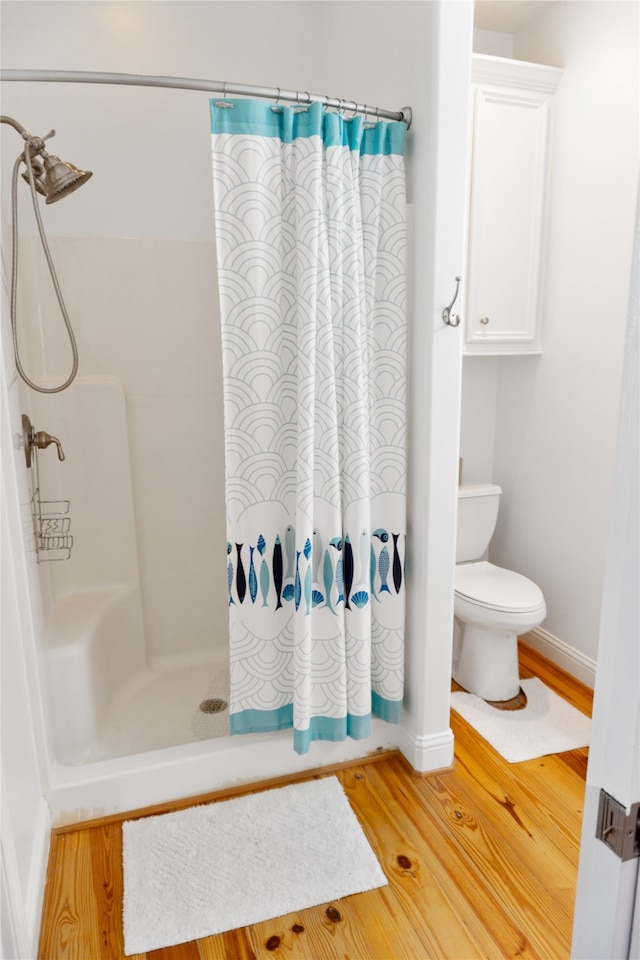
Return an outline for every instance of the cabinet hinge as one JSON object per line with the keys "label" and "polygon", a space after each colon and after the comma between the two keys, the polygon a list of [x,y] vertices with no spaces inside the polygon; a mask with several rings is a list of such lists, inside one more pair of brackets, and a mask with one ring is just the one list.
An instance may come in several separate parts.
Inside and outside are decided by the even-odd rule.
{"label": "cabinet hinge", "polygon": [[619,857],[624,861],[640,856],[640,801],[632,804],[628,815],[624,805],[601,789],[600,793],[596,832],[596,838],[601,840]]}

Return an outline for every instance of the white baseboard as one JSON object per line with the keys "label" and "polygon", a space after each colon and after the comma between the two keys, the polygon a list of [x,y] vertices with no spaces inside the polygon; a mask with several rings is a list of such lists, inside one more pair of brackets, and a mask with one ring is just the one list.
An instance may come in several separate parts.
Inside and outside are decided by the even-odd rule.
{"label": "white baseboard", "polygon": [[541,654],[571,675],[593,689],[595,682],[596,662],[560,639],[542,628],[538,627],[522,638],[527,645]]}
{"label": "white baseboard", "polygon": [[399,748],[414,770],[421,773],[431,772],[448,768],[452,766],[454,757],[454,739],[451,729],[427,736],[417,736],[403,726],[400,739]]}

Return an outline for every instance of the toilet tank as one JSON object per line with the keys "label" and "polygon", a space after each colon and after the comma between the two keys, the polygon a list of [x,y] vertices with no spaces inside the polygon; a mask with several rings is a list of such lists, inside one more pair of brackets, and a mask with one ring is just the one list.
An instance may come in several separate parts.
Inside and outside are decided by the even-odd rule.
{"label": "toilet tank", "polygon": [[482,559],[488,547],[496,526],[501,488],[497,485],[489,483],[465,483],[458,486],[458,506],[456,556],[456,563]]}

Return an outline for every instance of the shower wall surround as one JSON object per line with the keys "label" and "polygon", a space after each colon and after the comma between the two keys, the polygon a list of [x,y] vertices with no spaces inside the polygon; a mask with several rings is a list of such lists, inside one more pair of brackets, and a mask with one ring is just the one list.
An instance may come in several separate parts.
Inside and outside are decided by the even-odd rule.
{"label": "shower wall surround", "polygon": [[[224,483],[220,341],[213,243],[146,238],[58,237],[52,242],[52,254],[60,265],[60,281],[71,304],[82,361],[81,380],[110,379],[120,384],[126,401],[126,418],[141,591],[149,658],[226,649],[227,637],[223,621],[226,602]],[[84,494],[80,485],[73,500],[90,499],[83,531],[76,530],[72,559],[51,569],[54,594],[69,594],[73,583],[89,578],[83,589],[94,589],[104,582],[104,573],[97,570],[91,583],[91,553],[100,542],[102,525],[130,527],[132,517],[120,514],[109,485],[102,490],[93,483]],[[75,455],[59,466],[54,458],[40,455],[44,470],[55,471],[58,484],[54,497],[68,498],[63,480],[73,466],[86,476],[90,459],[104,455],[108,442],[98,410],[95,423],[91,425]],[[47,373],[52,378],[68,362],[59,339],[49,323],[45,349]],[[50,413],[41,413],[42,423],[65,443],[65,403],[49,403]],[[53,316],[54,295],[40,272],[37,288],[42,300],[38,314]]]}

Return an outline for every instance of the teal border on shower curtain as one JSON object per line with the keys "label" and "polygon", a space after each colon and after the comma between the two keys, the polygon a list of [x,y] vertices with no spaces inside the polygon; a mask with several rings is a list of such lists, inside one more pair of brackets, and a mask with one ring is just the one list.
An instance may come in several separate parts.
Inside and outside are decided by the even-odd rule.
{"label": "teal border on shower curtain", "polygon": [[347,119],[343,115],[326,110],[322,103],[318,102],[302,106],[291,106],[277,105],[272,102],[247,99],[222,99],[210,99],[211,134],[239,134],[279,138],[287,144],[300,137],[321,136],[325,147],[344,146],[357,151],[362,155],[404,155],[407,124],[399,121],[381,121],[365,125],[362,115]]}
{"label": "teal border on shower curtain", "polygon": [[[299,754],[306,754],[311,743],[316,740],[339,742],[348,737],[356,740],[368,738],[371,734],[371,719],[372,715],[391,723],[400,723],[402,716],[402,702],[387,700],[372,691],[372,713],[362,716],[348,715],[342,718],[314,717],[310,718],[310,726],[303,730],[294,729],[294,749]],[[264,733],[290,729],[293,725],[293,704],[289,704],[273,710],[248,709],[230,715],[230,734]]]}

